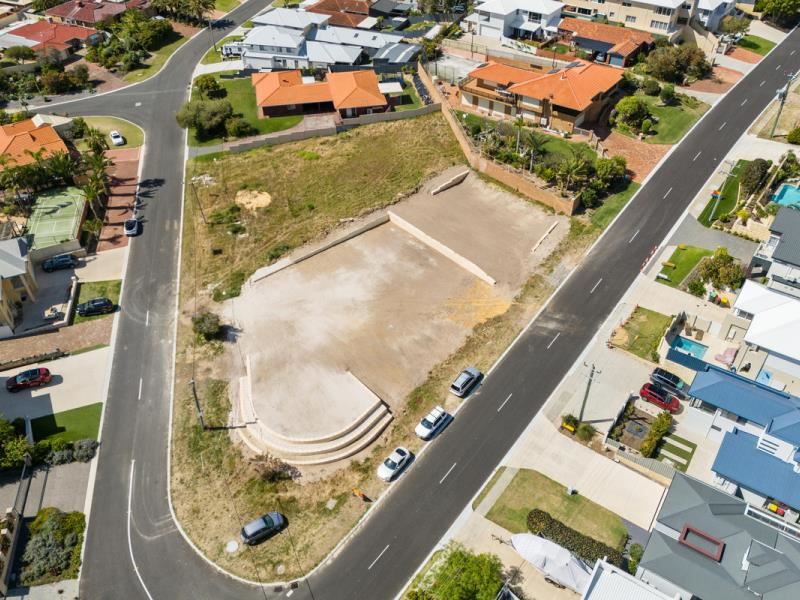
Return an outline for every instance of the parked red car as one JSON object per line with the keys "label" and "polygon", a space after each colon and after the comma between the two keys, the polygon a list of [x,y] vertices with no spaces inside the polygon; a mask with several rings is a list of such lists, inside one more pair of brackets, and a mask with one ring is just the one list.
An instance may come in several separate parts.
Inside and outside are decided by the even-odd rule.
{"label": "parked red car", "polygon": [[6,389],[10,392],[14,393],[23,389],[39,387],[50,383],[52,378],[50,371],[46,368],[37,368],[22,372],[17,375],[6,380]]}
{"label": "parked red car", "polygon": [[640,390],[640,397],[645,400],[673,414],[678,412],[680,405],[678,398],[663,388],[651,383],[645,383]]}

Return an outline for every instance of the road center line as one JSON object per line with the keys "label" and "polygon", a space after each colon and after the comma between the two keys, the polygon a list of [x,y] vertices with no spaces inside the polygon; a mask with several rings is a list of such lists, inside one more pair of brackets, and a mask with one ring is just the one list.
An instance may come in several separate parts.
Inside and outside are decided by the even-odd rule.
{"label": "road center line", "polygon": [[725,122],[719,127],[719,131],[720,131],[726,126],[727,122]]}
{"label": "road center line", "polygon": [[641,230],[637,230],[630,239],[628,243],[629,244],[633,242],[634,240],[638,235],[640,231]]}
{"label": "road center line", "polygon": [[670,187],[663,197],[663,199],[666,199],[667,197],[671,192],[673,188],[671,187]]}
{"label": "road center line", "polygon": [[149,326],[149,310],[147,310],[146,315],[146,326]]}
{"label": "road center line", "polygon": [[600,278],[590,291],[590,294],[592,294],[596,289],[602,281],[602,278]]}
{"label": "road center line", "polygon": [[132,492],[135,460],[135,458],[131,462],[129,485],[128,506],[127,525],[127,532],[129,555],[137,577],[148,599],[153,600],[153,598],[146,586],[140,573],[133,554],[131,536],[131,511]]}
{"label": "road center line", "polygon": [[368,570],[372,570],[371,569],[378,561],[388,549],[390,545],[387,545],[380,553],[373,562],[369,565]]}
{"label": "road center line", "polygon": [[747,102],[748,100],[746,97],[741,104],[740,105],[740,106],[744,106]]}
{"label": "road center line", "polygon": [[766,82],[767,81],[762,81],[759,85],[759,87],[762,87]]}
{"label": "road center line", "polygon": [[693,159],[693,162],[697,160],[697,158],[701,155],[702,151],[699,151],[695,156]]}
{"label": "road center line", "polygon": [[138,393],[138,400],[141,400],[142,390],[143,383],[143,379],[140,377]]}
{"label": "road center line", "polygon": [[512,397],[513,393],[510,393],[508,396],[498,408],[497,410],[498,414],[510,399]]}
{"label": "road center line", "polygon": [[781,65],[777,65],[779,66],[776,66],[775,70],[777,71],[778,70],[781,68]]}
{"label": "road center line", "polygon": [[439,483],[440,484],[442,484],[455,467],[457,463],[453,463],[453,465],[448,470],[442,478]]}
{"label": "road center line", "polygon": [[556,335],[550,343],[548,344],[547,349],[551,349],[549,348],[553,345],[560,335],[560,332],[556,334]]}
{"label": "road center line", "polygon": [[794,55],[796,51],[794,50],[793,49],[790,53],[790,56],[793,56]]}

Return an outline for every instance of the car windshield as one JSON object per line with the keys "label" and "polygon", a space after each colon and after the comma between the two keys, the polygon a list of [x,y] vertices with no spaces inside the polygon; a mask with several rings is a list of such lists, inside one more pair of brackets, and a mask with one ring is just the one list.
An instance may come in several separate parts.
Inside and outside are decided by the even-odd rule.
{"label": "car windshield", "polygon": [[384,461],[384,465],[389,469],[393,471],[393,470],[397,469],[398,464],[391,459],[392,458],[388,458]]}
{"label": "car windshield", "polygon": [[253,535],[257,533],[267,526],[266,519],[267,521],[268,517],[264,517],[255,520],[245,525],[244,530],[245,534],[249,535]]}
{"label": "car windshield", "polygon": [[34,378],[38,375],[38,370],[29,370],[21,373],[17,376],[17,381],[26,381],[30,380]]}
{"label": "car windshield", "polygon": [[421,424],[424,428],[430,429],[433,427],[433,423],[427,417],[422,419]]}

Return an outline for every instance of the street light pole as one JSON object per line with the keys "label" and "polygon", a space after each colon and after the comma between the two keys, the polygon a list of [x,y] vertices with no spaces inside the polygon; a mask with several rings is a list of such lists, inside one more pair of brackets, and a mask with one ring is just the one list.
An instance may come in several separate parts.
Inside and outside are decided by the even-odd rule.
{"label": "street light pole", "polygon": [[776,117],[771,130],[769,138],[771,139],[774,137],[777,126],[789,92],[789,88],[792,82],[800,75],[800,71],[796,72],[798,73],[790,74],[787,83],[777,91],[777,97],[779,101],[779,105]]}
{"label": "street light pole", "polygon": [[204,418],[203,412],[199,402],[199,399],[196,391],[196,387],[195,380],[193,379],[189,381],[191,387],[196,410],[200,425],[202,430],[206,430],[207,428]]}
{"label": "street light pole", "polygon": [[[601,374],[602,371],[597,370],[595,364],[592,362],[589,376],[578,419],[579,423],[583,421],[584,413],[590,390],[595,374]],[[584,364],[586,366],[590,366],[585,363]]]}

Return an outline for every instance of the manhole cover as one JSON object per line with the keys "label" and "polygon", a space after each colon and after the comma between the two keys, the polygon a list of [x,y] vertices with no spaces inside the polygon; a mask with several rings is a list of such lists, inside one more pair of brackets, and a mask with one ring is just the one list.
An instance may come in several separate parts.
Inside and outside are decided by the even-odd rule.
{"label": "manhole cover", "polygon": [[238,549],[239,545],[236,541],[232,540],[226,544],[225,551],[230,554],[235,553]]}
{"label": "manhole cover", "polygon": [[281,575],[285,573],[286,569],[285,565],[281,564],[279,564],[276,568],[276,573],[279,575]]}

